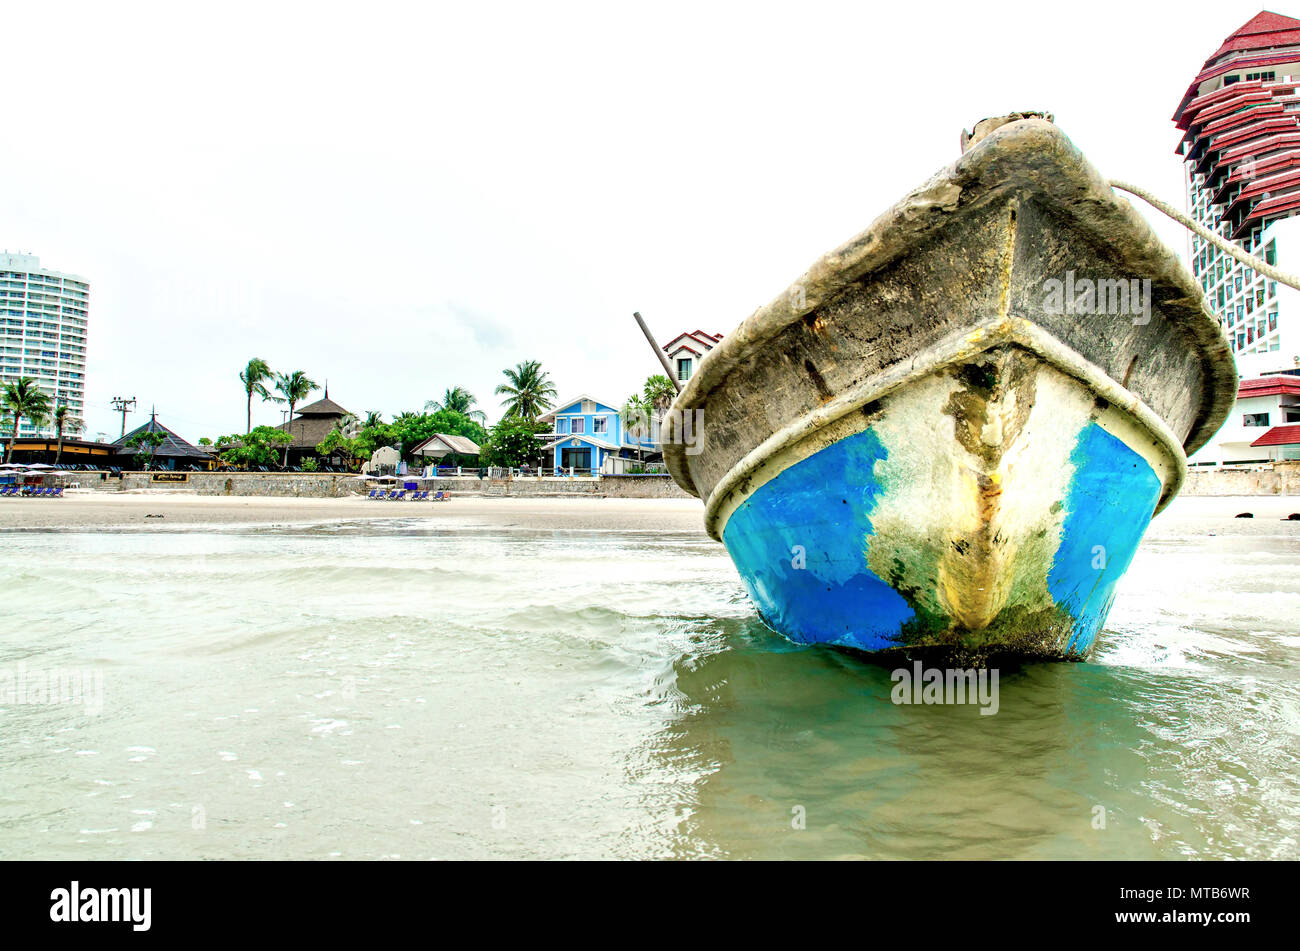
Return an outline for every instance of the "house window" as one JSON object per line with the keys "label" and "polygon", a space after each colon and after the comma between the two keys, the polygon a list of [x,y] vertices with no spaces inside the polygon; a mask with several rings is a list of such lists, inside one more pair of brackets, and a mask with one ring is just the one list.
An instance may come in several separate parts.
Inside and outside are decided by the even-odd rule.
{"label": "house window", "polygon": [[677,377],[679,381],[686,381],[690,379],[692,370],[692,362],[691,358],[679,358],[677,361]]}
{"label": "house window", "polygon": [[566,434],[569,432],[568,425],[568,418],[557,418],[556,423],[555,432],[558,434]]}
{"label": "house window", "polygon": [[1250,427],[1265,427],[1269,426],[1269,413],[1266,412],[1262,413],[1249,413],[1243,415],[1243,426]]}
{"label": "house window", "polygon": [[608,430],[608,418],[603,416],[597,417],[593,420],[593,434],[605,434]]}
{"label": "house window", "polygon": [[571,432],[574,434],[581,434],[585,433],[585,419],[581,417],[576,417],[572,419],[572,427]]}

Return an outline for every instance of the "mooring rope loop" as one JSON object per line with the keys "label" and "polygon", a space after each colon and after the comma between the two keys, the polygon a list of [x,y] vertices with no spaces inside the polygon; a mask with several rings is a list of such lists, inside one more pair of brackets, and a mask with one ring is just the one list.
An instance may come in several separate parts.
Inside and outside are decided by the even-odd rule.
{"label": "mooring rope loop", "polygon": [[1110,187],[1133,194],[1211,243],[1240,262],[1266,276],[1300,291],[1300,278],[1281,270],[1261,259],[1250,254],[1239,246],[1219,235],[1142,188],[1114,179],[1107,182]]}

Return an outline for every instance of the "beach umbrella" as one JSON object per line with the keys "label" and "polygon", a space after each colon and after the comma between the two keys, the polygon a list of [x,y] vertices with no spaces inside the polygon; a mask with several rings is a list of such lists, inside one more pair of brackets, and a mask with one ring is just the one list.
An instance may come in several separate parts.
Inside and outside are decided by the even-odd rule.
{"label": "beach umbrella", "polygon": [[53,468],[53,466],[42,463],[34,463],[30,464],[27,464],[26,468],[30,470],[48,470]]}

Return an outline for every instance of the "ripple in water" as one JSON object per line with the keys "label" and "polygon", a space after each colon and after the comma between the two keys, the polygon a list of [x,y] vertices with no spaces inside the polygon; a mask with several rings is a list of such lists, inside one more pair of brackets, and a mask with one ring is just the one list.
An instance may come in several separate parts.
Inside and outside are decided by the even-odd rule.
{"label": "ripple in water", "polygon": [[0,635],[0,672],[28,677],[100,677],[101,703],[4,702],[0,714],[0,856],[48,858],[440,858],[525,857],[1300,858],[1300,687],[1293,672],[1300,598],[1295,538],[1158,539],[1138,553],[1093,662],[1002,670],[998,715],[981,717],[976,706],[895,706],[888,671],[836,650],[795,648],[758,622],[721,547],[695,534],[424,529],[397,519],[277,530],[188,531],[166,534],[12,533],[1,554],[7,621]]}

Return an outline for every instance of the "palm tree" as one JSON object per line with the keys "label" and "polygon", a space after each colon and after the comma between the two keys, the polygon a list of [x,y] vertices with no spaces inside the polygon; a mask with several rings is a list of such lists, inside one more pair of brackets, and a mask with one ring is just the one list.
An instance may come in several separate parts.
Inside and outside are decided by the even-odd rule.
{"label": "palm tree", "polygon": [[[291,426],[293,414],[297,404],[308,396],[311,391],[319,388],[318,384],[310,380],[302,370],[289,373],[274,373],[274,388],[283,396],[272,398],[277,402],[287,404],[289,410],[287,432]],[[285,443],[283,465],[287,468],[290,443]]]}
{"label": "palm tree", "polygon": [[49,397],[40,389],[35,379],[28,377],[22,377],[6,385],[0,400],[0,406],[13,417],[12,431],[6,461],[11,461],[21,419],[25,417],[35,423],[42,421],[48,416],[50,409]]}
{"label": "palm tree", "polygon": [[657,415],[662,415],[668,408],[676,397],[676,390],[672,382],[667,376],[660,374],[648,377],[643,388],[643,398],[650,404]]}
{"label": "palm tree", "polygon": [[66,404],[61,404],[54,410],[53,417],[57,430],[58,442],[55,465],[60,463],[65,431],[69,433],[76,433],[82,431],[83,425],[81,420],[70,415],[70,407]]}
{"label": "palm tree", "polygon": [[260,358],[251,358],[244,370],[240,372],[239,377],[244,386],[247,397],[247,424],[246,433],[251,433],[251,401],[255,393],[261,396],[263,400],[271,398],[264,382],[271,379],[273,374],[268,364]]}
{"label": "palm tree", "polygon": [[383,425],[382,414],[376,411],[368,411],[364,422],[362,428],[368,429],[372,429],[377,427]]}
{"label": "palm tree", "polygon": [[460,385],[445,390],[443,401],[431,400],[425,403],[425,412],[447,410],[457,412],[482,423],[486,422],[486,413],[472,408],[477,401],[475,397]]}
{"label": "palm tree", "polygon": [[667,376],[660,374],[648,377],[643,387],[643,402],[650,417],[651,427],[648,434],[654,439],[653,418],[663,419],[676,396],[677,391],[672,382]]}
{"label": "palm tree", "polygon": [[348,413],[336,420],[335,427],[345,438],[355,438],[359,431],[360,427],[360,421],[355,414]]}
{"label": "palm tree", "polygon": [[534,420],[543,412],[551,408],[552,404],[549,398],[555,396],[557,392],[547,373],[542,370],[539,361],[532,360],[519,363],[515,368],[502,371],[509,382],[497,386],[494,393],[508,397],[501,402],[506,409],[505,417]]}
{"label": "palm tree", "polygon": [[621,410],[621,415],[626,431],[630,433],[634,432],[638,435],[637,442],[638,464],[643,462],[641,437],[649,435],[652,419],[653,405],[640,396],[634,394],[627,399]]}

